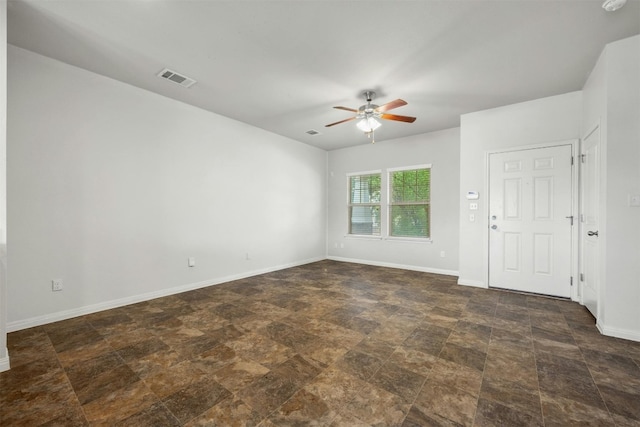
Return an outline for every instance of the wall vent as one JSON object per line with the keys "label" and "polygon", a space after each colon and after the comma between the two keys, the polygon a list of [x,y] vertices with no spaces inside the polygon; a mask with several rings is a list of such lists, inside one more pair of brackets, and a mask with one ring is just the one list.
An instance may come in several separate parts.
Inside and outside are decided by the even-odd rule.
{"label": "wall vent", "polygon": [[157,76],[175,83],[187,88],[191,87],[191,86],[197,82],[195,80],[175,72],[166,68],[157,74]]}
{"label": "wall vent", "polygon": [[306,132],[306,133],[313,136],[321,134],[320,133],[320,132],[316,130],[312,129],[307,131]]}

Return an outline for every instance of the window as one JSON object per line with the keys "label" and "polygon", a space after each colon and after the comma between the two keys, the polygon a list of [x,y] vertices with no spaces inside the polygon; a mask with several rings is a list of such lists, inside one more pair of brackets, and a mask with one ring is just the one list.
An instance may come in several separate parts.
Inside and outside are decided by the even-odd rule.
{"label": "window", "polygon": [[356,174],[349,176],[349,202],[348,206],[349,222],[349,234],[362,235],[380,235],[380,217],[381,185],[381,173],[377,172],[376,173]]}
{"label": "window", "polygon": [[430,165],[415,167],[389,170],[389,235],[399,237],[430,238]]}

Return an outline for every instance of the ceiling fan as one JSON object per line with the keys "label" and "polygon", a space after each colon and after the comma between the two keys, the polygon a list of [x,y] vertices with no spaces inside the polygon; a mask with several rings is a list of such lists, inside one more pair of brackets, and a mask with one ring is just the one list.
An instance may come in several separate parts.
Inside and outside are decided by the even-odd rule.
{"label": "ceiling fan", "polygon": [[388,111],[395,108],[407,105],[407,102],[400,98],[380,106],[371,103],[376,93],[372,91],[365,91],[363,95],[368,103],[356,109],[340,106],[335,106],[334,108],[357,113],[352,117],[333,123],[324,126],[329,127],[346,122],[358,119],[357,127],[363,131],[368,137],[372,138],[372,142],[376,142],[373,139],[373,132],[382,124],[376,119],[382,119],[413,123],[416,119],[415,117],[405,116],[385,113]]}

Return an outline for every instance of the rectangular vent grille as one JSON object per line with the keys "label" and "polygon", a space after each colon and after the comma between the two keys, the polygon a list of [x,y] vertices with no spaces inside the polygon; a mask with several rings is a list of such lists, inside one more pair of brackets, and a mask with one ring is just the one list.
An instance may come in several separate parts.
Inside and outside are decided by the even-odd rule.
{"label": "rectangular vent grille", "polygon": [[191,86],[197,82],[195,80],[175,72],[166,68],[157,74],[157,76],[163,78],[187,88],[191,87]]}
{"label": "rectangular vent grille", "polygon": [[316,130],[312,129],[307,131],[306,132],[306,133],[313,136],[321,134],[320,133],[320,132]]}

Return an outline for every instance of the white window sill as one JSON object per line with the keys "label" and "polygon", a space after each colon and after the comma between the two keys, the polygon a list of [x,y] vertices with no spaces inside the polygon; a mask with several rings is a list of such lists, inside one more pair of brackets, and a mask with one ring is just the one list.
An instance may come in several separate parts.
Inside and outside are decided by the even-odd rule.
{"label": "white window sill", "polygon": [[364,235],[350,234],[343,236],[348,239],[372,240],[382,240],[382,237],[378,235]]}
{"label": "white window sill", "polygon": [[388,241],[401,242],[421,244],[432,244],[433,240],[429,238],[420,238],[402,237],[388,236],[384,237],[380,236],[364,235],[348,234],[343,237],[347,239],[366,240],[384,240]]}

